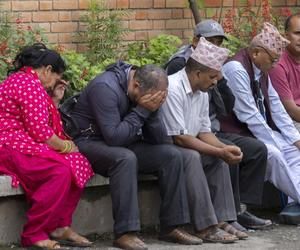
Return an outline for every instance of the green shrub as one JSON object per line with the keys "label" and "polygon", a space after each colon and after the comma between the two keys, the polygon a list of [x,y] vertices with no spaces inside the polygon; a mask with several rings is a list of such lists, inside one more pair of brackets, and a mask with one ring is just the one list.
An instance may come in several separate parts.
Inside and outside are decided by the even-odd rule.
{"label": "green shrub", "polygon": [[153,38],[148,41],[144,42],[136,42],[128,45],[128,58],[125,60],[128,62],[139,66],[147,64],[154,64],[162,66],[167,62],[171,55],[172,55],[178,50],[178,46],[182,44],[182,42],[177,36],[169,35],[160,35],[154,38]]}
{"label": "green shrub", "polygon": [[79,38],[81,42],[87,43],[88,47],[87,56],[90,62],[97,63],[104,61],[108,58],[117,58],[120,51],[120,41],[122,41],[122,36],[130,31],[122,27],[121,19],[124,15],[128,15],[128,11],[122,10],[109,10],[107,6],[107,2],[103,0],[92,0],[89,8],[87,14],[82,16],[81,20],[85,23],[86,27],[85,31],[79,33]]}
{"label": "green shrub", "polygon": [[32,28],[31,26],[23,24],[21,18],[17,18],[13,24],[12,17],[9,17],[8,14],[3,12],[4,13],[0,13],[0,82],[6,78],[8,69],[12,68],[12,63],[16,55],[22,47],[26,46],[31,45],[37,42],[42,42],[47,45],[49,40],[45,37],[41,28]]}

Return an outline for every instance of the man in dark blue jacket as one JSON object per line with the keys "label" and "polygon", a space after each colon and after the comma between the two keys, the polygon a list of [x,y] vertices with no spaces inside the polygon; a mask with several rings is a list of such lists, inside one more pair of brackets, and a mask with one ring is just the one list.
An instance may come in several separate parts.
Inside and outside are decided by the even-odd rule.
{"label": "man in dark blue jacket", "polygon": [[200,244],[202,240],[187,233],[180,226],[189,222],[189,214],[184,177],[183,160],[179,151],[172,145],[164,144],[166,132],[161,117],[160,108],[167,95],[168,80],[165,71],[153,65],[147,65],[140,68],[120,62],[108,67],[106,71],[91,81],[83,91],[74,109],[73,116],[82,132],[76,139],[77,144],[80,150],[90,161],[96,173],[109,177],[113,211],[115,240],[113,245],[126,249],[147,249],[145,244],[133,233],[140,230],[137,190],[137,173],[158,175],[159,186],[161,197],[160,219],[161,225],[161,239],[184,244]]}

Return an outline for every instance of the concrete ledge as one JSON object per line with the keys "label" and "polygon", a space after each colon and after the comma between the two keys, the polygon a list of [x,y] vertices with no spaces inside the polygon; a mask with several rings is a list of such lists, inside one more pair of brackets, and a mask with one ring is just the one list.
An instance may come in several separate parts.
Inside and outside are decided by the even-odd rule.
{"label": "concrete ledge", "polygon": [[[6,197],[25,194],[21,186],[17,188],[13,188],[11,185],[11,177],[9,176],[4,175],[0,175],[0,197]],[[86,187],[93,187],[100,186],[109,185],[109,179],[96,174],[87,184]],[[156,178],[155,176],[149,175],[142,175],[137,179],[140,181],[155,180]]]}
{"label": "concrete ledge", "polygon": [[[96,233],[100,234],[113,231],[112,209],[108,178],[104,178],[96,174],[90,181],[84,191],[73,217],[73,227],[79,232],[85,235],[87,234]],[[22,188],[18,188],[16,189],[11,187],[11,178],[8,176],[0,176],[0,244],[6,245],[12,243],[19,242],[22,229],[22,227],[26,221],[26,213],[28,206]],[[160,200],[156,176],[139,176],[139,201],[140,217],[142,225],[155,225],[159,223],[159,210]]]}

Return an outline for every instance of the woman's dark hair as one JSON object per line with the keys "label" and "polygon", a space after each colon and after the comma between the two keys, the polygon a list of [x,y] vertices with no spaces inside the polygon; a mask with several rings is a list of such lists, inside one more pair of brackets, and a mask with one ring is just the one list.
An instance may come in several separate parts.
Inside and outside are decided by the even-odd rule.
{"label": "woman's dark hair", "polygon": [[62,58],[56,51],[48,49],[44,44],[40,43],[36,43],[32,45],[22,48],[20,52],[18,53],[13,62],[14,69],[8,71],[8,74],[15,72],[21,69],[22,67],[27,66],[31,67],[35,69],[45,66],[51,65],[52,67],[52,72],[58,73],[59,74],[63,73],[66,69],[66,65],[63,59]]}

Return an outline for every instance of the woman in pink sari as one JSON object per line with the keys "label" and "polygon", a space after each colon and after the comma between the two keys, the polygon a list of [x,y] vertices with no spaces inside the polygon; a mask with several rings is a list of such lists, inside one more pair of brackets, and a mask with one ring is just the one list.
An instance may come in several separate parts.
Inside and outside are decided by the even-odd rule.
{"label": "woman in pink sari", "polygon": [[61,80],[62,73],[66,70],[66,65],[58,53],[48,49],[42,44],[35,44],[23,49],[17,56],[14,62],[15,69],[0,86],[0,173],[12,176],[12,186],[17,187],[20,183],[23,188],[30,205],[26,215],[28,220],[24,226],[21,238],[22,245],[26,247],[32,246],[50,249],[56,249],[60,248],[59,242],[80,246],[88,246],[92,243],[71,229],[72,215],[77,205],[84,187],[86,183],[93,174],[91,167],[86,158],[80,154],[74,143],[64,134],[59,113],[53,101],[47,92],[52,90],[56,82]]}

